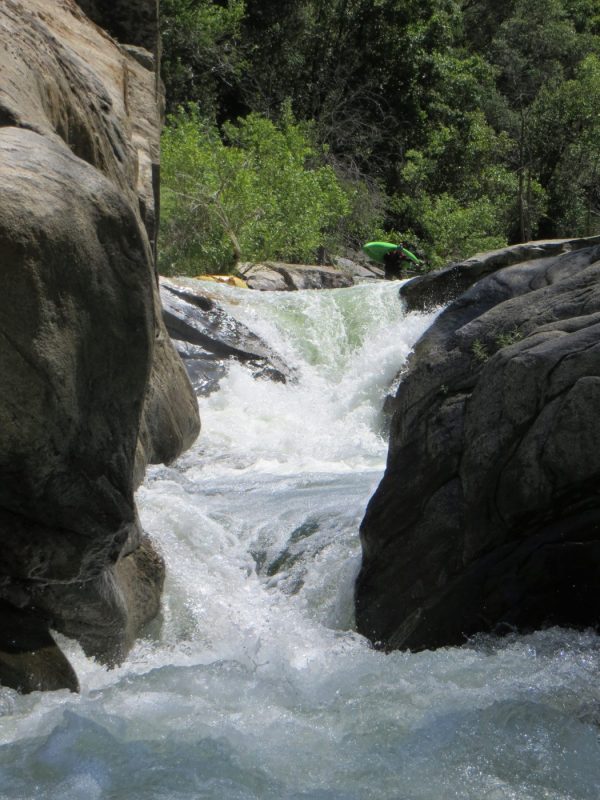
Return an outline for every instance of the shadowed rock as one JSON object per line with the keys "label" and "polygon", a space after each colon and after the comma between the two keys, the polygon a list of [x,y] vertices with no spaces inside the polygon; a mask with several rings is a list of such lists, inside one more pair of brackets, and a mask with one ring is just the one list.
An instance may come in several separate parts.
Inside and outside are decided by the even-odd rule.
{"label": "shadowed rock", "polygon": [[418,343],[397,394],[386,473],[367,510],[361,531],[363,563],[356,587],[357,628],[383,647],[420,649],[461,643],[474,632],[512,626],[527,630],[548,624],[597,625],[600,621],[600,601],[595,587],[600,568],[600,438],[596,415],[600,400],[600,243],[589,239],[585,246],[553,256],[546,255],[499,270],[477,282],[446,309]]}
{"label": "shadowed rock", "polygon": [[14,578],[67,581],[84,577],[97,561],[115,559],[127,540],[140,538],[133,503],[132,473],[138,432],[150,370],[154,329],[152,310],[152,270],[147,247],[134,214],[110,181],[58,143],[30,131],[0,127],[0,174],[3,190],[0,197],[0,244],[6,288],[0,308],[0,369],[4,378],[0,403],[0,519],[3,523],[0,571]]}
{"label": "shadowed rock", "polygon": [[158,19],[159,5],[158,0],[112,0],[108,3],[104,0],[77,0],[79,6],[84,10],[88,17],[120,42],[139,46],[147,50],[153,51],[156,47],[158,40]]}
{"label": "shadowed rock", "polygon": [[68,689],[74,692],[79,691],[79,684],[74,670],[50,634],[47,622],[39,615],[20,610],[0,601],[0,614],[3,634],[0,649],[0,684],[22,692],[30,692],[38,690]]}
{"label": "shadowed rock", "polygon": [[293,371],[285,363],[262,339],[221,308],[217,302],[199,289],[193,290],[161,278],[161,295],[165,325],[186,366],[196,392],[205,395],[216,389],[220,380],[227,371],[227,364],[231,359],[247,366],[257,378],[265,378],[283,383],[295,378]]}

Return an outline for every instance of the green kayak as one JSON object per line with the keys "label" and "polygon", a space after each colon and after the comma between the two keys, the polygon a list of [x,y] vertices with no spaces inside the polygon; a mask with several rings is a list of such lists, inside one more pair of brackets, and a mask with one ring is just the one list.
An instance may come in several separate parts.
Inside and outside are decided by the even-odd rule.
{"label": "green kayak", "polygon": [[405,248],[393,243],[385,242],[375,241],[364,244],[362,249],[372,260],[383,265],[386,254],[396,250],[400,247],[404,256],[405,256],[416,264],[421,264],[420,260],[411,252]]}

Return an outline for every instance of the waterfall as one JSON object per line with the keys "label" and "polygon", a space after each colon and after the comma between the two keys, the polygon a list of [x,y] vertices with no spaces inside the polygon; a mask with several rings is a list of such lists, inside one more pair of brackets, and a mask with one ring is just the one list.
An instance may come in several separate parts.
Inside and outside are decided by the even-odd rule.
{"label": "waterfall", "polygon": [[416,654],[376,652],[353,630],[352,591],[360,560],[358,529],[367,502],[382,474],[386,453],[383,401],[414,344],[436,314],[406,314],[400,302],[397,283],[380,283],[339,290],[267,294],[217,286],[209,288],[228,311],[265,339],[298,373],[298,383],[282,384],[256,379],[244,366],[233,362],[218,391],[199,401],[203,430],[197,444],[173,466],[152,468],[137,497],[142,523],[164,554],[168,572],[162,613],[122,666],[109,671],[85,657],[74,643],[60,639],[82,681],[79,697],[63,692],[20,696],[8,689],[0,689],[0,798],[224,800],[596,800],[600,794],[600,724],[599,639],[594,633],[554,629],[525,636],[477,637],[461,647]]}

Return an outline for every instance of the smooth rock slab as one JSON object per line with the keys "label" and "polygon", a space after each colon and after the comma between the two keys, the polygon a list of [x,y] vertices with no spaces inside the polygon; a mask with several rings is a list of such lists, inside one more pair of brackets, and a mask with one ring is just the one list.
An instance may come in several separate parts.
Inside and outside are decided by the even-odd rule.
{"label": "smooth rock slab", "polygon": [[574,252],[600,243],[600,237],[534,241],[515,245],[489,252],[476,255],[462,262],[451,264],[442,269],[417,276],[401,288],[400,293],[410,310],[424,310],[448,303],[458,297],[479,280],[503,268],[546,258],[554,259],[564,253]]}
{"label": "smooth rock slab", "polygon": [[99,172],[71,153],[64,145],[30,131],[0,127],[0,255],[5,285],[0,310],[0,370],[4,380],[0,397],[0,523],[3,544],[0,553],[0,573],[24,579],[65,581],[87,579],[104,559],[114,559],[128,538],[139,538],[133,500],[132,473],[138,433],[149,374],[154,334],[151,261],[137,221],[120,192]]}
{"label": "smooth rock slab", "polygon": [[354,285],[353,277],[349,274],[333,267],[291,264],[276,262],[239,264],[238,270],[247,282],[248,288],[263,291],[291,291],[311,289],[342,288]]}

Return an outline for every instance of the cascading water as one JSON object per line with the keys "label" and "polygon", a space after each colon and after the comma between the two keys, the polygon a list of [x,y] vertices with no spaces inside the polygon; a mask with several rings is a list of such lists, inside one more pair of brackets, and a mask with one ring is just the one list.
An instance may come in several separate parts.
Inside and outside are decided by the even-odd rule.
{"label": "cascading water", "polygon": [[197,445],[173,467],[153,469],[137,496],[143,523],[162,549],[168,568],[163,615],[120,668],[109,671],[86,659],[72,643],[62,641],[81,678],[80,696],[62,692],[22,696],[0,689],[0,799],[251,800],[596,800],[600,795],[600,649],[597,635],[555,629],[528,636],[481,637],[463,646],[416,654],[376,652],[352,630],[352,589],[360,558],[357,530],[367,501],[382,473],[386,452],[380,410],[385,393],[416,339],[432,321],[432,315],[403,314],[395,283],[333,291],[264,294],[218,287],[213,290],[233,314],[262,336],[299,371],[297,385],[255,380],[243,366],[233,364],[219,391],[201,401],[203,431]]}

